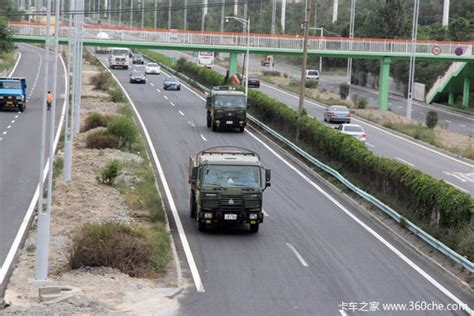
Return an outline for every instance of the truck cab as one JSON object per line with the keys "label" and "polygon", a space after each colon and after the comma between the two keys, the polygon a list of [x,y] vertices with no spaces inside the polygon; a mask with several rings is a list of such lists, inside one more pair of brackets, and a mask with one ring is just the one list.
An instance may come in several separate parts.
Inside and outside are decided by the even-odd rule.
{"label": "truck cab", "polygon": [[117,68],[121,68],[128,69],[129,67],[129,62],[130,54],[131,50],[128,48],[112,48],[111,47],[109,57],[108,55],[109,67],[112,69]]}
{"label": "truck cab", "polygon": [[0,77],[0,109],[17,109],[21,112],[25,111],[26,105],[26,87],[27,87],[25,78],[7,77]]}
{"label": "truck cab", "polygon": [[273,55],[265,55],[261,60],[261,66],[269,66],[274,67],[274,60]]}
{"label": "truck cab", "polygon": [[207,96],[206,101],[206,106],[207,114],[206,119],[208,128],[212,128],[212,132],[223,129],[237,129],[242,133],[247,123],[246,111],[247,111],[246,95],[241,91],[237,91],[232,87],[213,87],[211,91]]}
{"label": "truck cab", "polygon": [[195,219],[198,230],[203,231],[212,225],[225,224],[249,224],[251,233],[258,232],[259,224],[263,222],[264,217],[263,210],[263,191],[271,185],[271,171],[261,166],[260,156],[256,153],[244,148],[228,146],[221,146],[206,149],[189,157],[189,182],[191,186],[190,199],[190,216]]}

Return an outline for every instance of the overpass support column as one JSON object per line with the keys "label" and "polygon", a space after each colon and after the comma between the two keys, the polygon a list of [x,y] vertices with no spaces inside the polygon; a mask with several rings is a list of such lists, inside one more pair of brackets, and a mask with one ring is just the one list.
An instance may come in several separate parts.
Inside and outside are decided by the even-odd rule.
{"label": "overpass support column", "polygon": [[448,96],[448,105],[453,105],[454,103],[454,94],[452,90],[450,88]]}
{"label": "overpass support column", "polygon": [[229,80],[232,76],[233,75],[238,73],[238,54],[236,53],[230,53],[230,57],[229,74]]}
{"label": "overpass support column", "polygon": [[463,105],[464,107],[468,107],[469,106],[470,96],[470,77],[466,74],[464,78],[463,93]]}
{"label": "overpass support column", "polygon": [[380,70],[379,83],[379,101],[380,109],[385,112],[388,108],[388,103],[389,83],[389,79],[391,59],[388,57],[384,57],[381,62]]}

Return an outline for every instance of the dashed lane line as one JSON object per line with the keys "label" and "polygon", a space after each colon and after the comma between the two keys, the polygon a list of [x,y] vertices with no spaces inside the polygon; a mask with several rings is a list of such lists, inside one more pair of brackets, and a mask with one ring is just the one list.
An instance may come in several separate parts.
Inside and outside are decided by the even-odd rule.
{"label": "dashed lane line", "polygon": [[202,141],[207,141],[207,139],[202,135],[204,134],[200,134],[200,137],[204,140]]}
{"label": "dashed lane line", "polygon": [[184,116],[184,113],[182,111],[178,111],[180,115]]}
{"label": "dashed lane line", "polygon": [[415,165],[405,160],[398,157],[396,157],[396,160],[402,161],[401,162],[406,164],[412,167],[416,166]]}

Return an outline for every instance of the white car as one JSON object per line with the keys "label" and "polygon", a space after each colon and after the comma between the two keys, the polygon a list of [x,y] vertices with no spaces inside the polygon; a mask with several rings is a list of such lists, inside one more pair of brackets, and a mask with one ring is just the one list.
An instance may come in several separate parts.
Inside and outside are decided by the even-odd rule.
{"label": "white car", "polygon": [[306,70],[305,73],[305,79],[308,80],[312,80],[319,81],[319,71],[317,70]]}
{"label": "white car", "polygon": [[342,124],[335,128],[336,129],[345,134],[352,136],[357,139],[363,143],[365,143],[367,136],[364,130],[360,125],[354,124]]}
{"label": "white car", "polygon": [[148,74],[161,74],[161,70],[160,66],[156,63],[147,63],[145,67],[145,73]]}

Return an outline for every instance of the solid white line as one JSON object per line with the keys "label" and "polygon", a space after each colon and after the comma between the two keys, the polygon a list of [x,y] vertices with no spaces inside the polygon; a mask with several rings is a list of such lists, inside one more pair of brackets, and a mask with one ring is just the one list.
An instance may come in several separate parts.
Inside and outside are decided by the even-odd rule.
{"label": "solid white line", "polygon": [[19,50],[19,55],[17,60],[13,68],[10,72],[7,77],[11,77],[14,73],[19,63],[22,56],[21,50],[20,52]]}
{"label": "solid white line", "polygon": [[448,172],[444,172],[444,174],[452,176],[456,178],[462,182],[464,183],[468,181],[462,177],[463,176],[458,175],[455,173]]}
{"label": "solid white line", "polygon": [[180,115],[184,116],[184,113],[182,111],[178,111]]}
{"label": "solid white line", "polygon": [[396,157],[396,160],[402,161],[401,162],[406,164],[412,167],[416,166],[415,165],[405,160],[398,157]]}
{"label": "solid white line", "polygon": [[301,255],[292,244],[288,243],[286,243],[286,244],[303,266],[308,267],[308,265],[307,263]]}
{"label": "solid white line", "polygon": [[156,91],[160,93],[161,92],[160,89],[157,88]]}
{"label": "solid white line", "polygon": [[152,82],[149,84],[152,86],[154,86],[154,83]]}
{"label": "solid white line", "polygon": [[168,100],[168,98],[165,94],[164,98],[167,100]]}
{"label": "solid white line", "polygon": [[200,134],[200,136],[204,141],[208,141],[207,140],[203,135],[204,134]]}
{"label": "solid white line", "polygon": [[447,180],[443,180],[446,182],[456,188],[466,193],[470,193],[469,191],[456,185],[451,182]]}
{"label": "solid white line", "polygon": [[105,65],[101,60],[101,62],[106,70],[111,74],[126,96],[129,101],[142,128],[153,158],[155,164],[158,170],[159,175],[162,181],[164,190],[173,216],[178,233],[179,234],[185,255],[188,262],[195,285],[198,292],[205,292],[205,290],[189,244],[174,201],[162,167],[157,155],[156,150],[146,127],[133,101],[117,78]]}
{"label": "solid white line", "polygon": [[[9,269],[18,250],[21,241],[25,233],[36,205],[39,194],[39,183],[38,183],[27,211],[20,226],[15,238],[5,259],[1,267],[0,272],[0,284],[3,284],[4,280]],[[63,108],[59,125],[55,138],[53,146],[54,146],[54,151],[56,151],[59,140],[66,111],[66,103],[67,99],[65,97],[63,104]],[[48,174],[49,168],[49,159],[48,159],[45,166],[44,171],[44,176],[42,180],[44,182]],[[67,72],[64,60],[60,57],[63,67],[65,73]],[[65,90],[68,86],[67,76],[64,76],[65,80]]]}
{"label": "solid white line", "polygon": [[468,305],[463,302],[457,297],[422,269],[376,232],[352,213],[328,193],[311,180],[295,167],[286,160],[263,141],[246,129],[245,131],[252,137],[260,143],[275,156],[312,186],[329,200],[352,219],[384,245],[425,279],[457,304],[467,306],[467,311],[472,314],[474,311],[468,307]]}
{"label": "solid white line", "polygon": [[370,147],[372,148],[376,147],[375,146],[367,142],[365,144]]}

